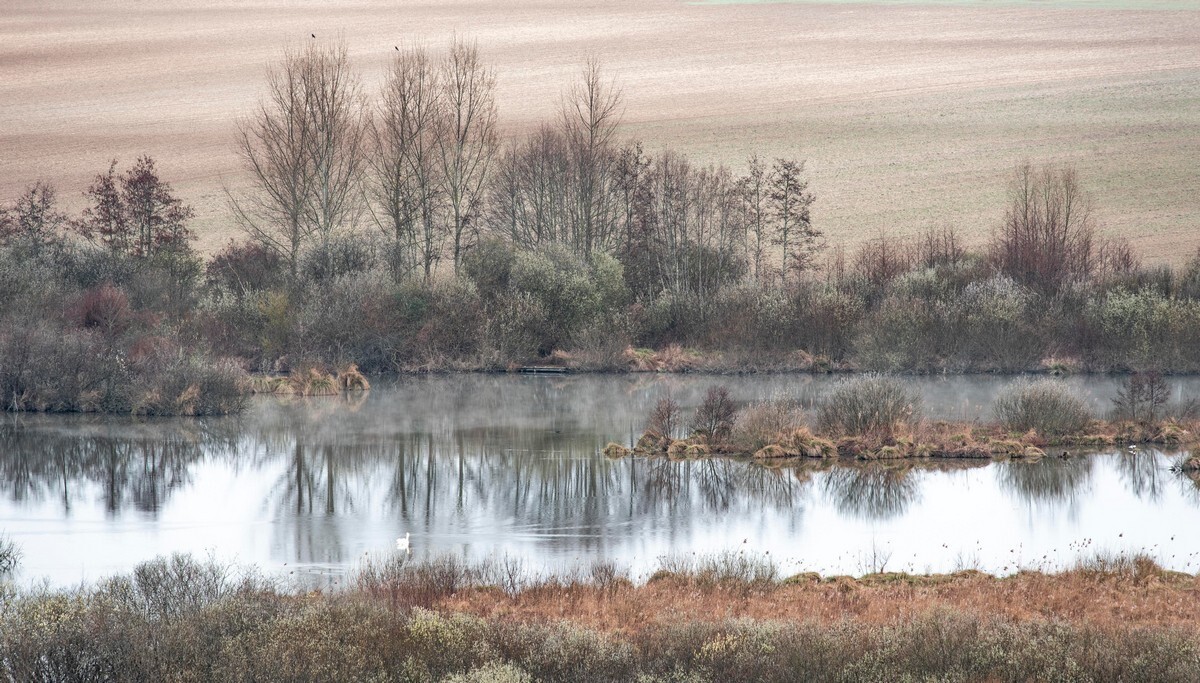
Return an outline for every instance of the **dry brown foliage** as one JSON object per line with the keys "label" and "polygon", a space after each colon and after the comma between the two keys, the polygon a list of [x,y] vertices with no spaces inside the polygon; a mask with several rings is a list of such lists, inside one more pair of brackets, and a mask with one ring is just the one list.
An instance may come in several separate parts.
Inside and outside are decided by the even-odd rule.
{"label": "dry brown foliage", "polygon": [[817,622],[829,625],[846,619],[876,625],[901,623],[915,614],[946,608],[968,614],[1014,621],[1051,620],[1101,627],[1200,627],[1200,613],[1194,608],[1200,598],[1200,577],[1164,571],[1148,561],[1132,560],[1114,569],[1080,568],[1058,574],[1025,571],[1002,579],[970,570],[948,575],[921,576],[897,574],[868,575],[863,578],[799,576],[779,584],[749,590],[739,583],[703,585],[691,578],[666,576],[639,587],[624,581],[602,588],[589,585],[540,585],[511,596],[491,589],[466,589],[435,604],[435,608],[518,622],[562,619],[603,631],[630,633],[657,628],[664,622],[705,621],[728,618]]}

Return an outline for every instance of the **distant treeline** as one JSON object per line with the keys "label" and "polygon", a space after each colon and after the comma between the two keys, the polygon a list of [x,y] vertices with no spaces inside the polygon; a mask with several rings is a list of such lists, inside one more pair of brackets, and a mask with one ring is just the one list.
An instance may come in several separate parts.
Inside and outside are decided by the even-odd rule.
{"label": "distant treeline", "polygon": [[121,173],[116,162],[87,189],[89,207],[76,217],[61,212],[53,186],[38,182],[0,211],[0,396],[7,409],[206,413],[236,409],[239,370],[294,371],[310,366],[356,363],[365,370],[500,369],[514,364],[557,362],[588,369],[880,369],[897,371],[1200,370],[1200,254],[1180,269],[1143,267],[1129,243],[1098,239],[1083,184],[1069,168],[1019,166],[989,243],[970,249],[952,228],[931,229],[915,239],[880,234],[853,252],[824,246],[801,161],[750,159],[743,173],[617,139],[622,94],[592,61],[563,96],[557,118],[503,145],[499,140],[493,94],[495,77],[470,43],[456,41],[440,56],[418,48],[398,52],[379,93],[366,93],[341,46],[314,45],[288,53],[269,71],[266,95],[256,112],[239,123],[238,149],[250,180],[245,191],[230,191],[227,206],[246,237],[205,258],[192,249],[191,214],[145,156]]}

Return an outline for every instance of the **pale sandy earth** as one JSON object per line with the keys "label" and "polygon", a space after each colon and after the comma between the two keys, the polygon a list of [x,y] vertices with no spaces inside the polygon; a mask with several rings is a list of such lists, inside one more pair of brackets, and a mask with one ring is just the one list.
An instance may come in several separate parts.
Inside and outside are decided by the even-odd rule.
{"label": "pale sandy earth", "polygon": [[886,229],[911,234],[929,225],[955,225],[982,241],[1003,212],[1004,180],[1020,160],[1073,162],[1094,194],[1105,233],[1130,235],[1150,260],[1179,262],[1200,245],[1200,12],[1077,9],[1060,7],[832,4],[690,4],[665,0],[484,0],[453,2],[256,0],[247,2],[0,0],[0,197],[11,198],[35,178],[52,180],[75,206],[90,178],[116,156],[126,163],[143,152],[157,157],[162,173],[197,210],[202,249],[212,249],[233,235],[221,188],[244,183],[231,143],[235,120],[252,108],[261,93],[265,66],[290,43],[342,35],[372,89],[396,46],[415,40],[442,47],[452,32],[475,37],[499,73],[498,100],[505,131],[514,133],[551,114],[559,94],[587,54],[597,54],[623,85],[627,96],[625,134],[739,168],[748,154],[804,157],[818,201],[815,218],[833,242],[855,243]]}

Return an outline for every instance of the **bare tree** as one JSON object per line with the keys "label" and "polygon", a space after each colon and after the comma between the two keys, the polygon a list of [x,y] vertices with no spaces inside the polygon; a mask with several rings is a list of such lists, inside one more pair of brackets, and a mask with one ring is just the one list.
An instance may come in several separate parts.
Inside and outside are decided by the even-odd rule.
{"label": "bare tree", "polygon": [[647,207],[650,200],[646,178],[652,161],[644,154],[642,142],[630,142],[617,151],[614,169],[614,194],[618,202],[617,217],[618,241],[624,256],[631,256],[630,252],[644,248],[648,239],[648,231],[642,220],[648,213]]}
{"label": "bare tree", "polygon": [[1001,270],[1017,281],[1049,293],[1055,292],[1066,282],[1091,275],[1094,265],[1094,227],[1088,198],[1080,186],[1076,172],[1069,168],[1044,167],[1039,172],[1026,162],[1016,170],[1009,192],[1010,203],[1003,224],[992,240],[991,250],[993,260]]}
{"label": "bare tree", "polygon": [[618,169],[619,156],[612,144],[619,116],[620,92],[602,78],[598,61],[588,60],[580,79],[564,93],[556,126],[543,124],[532,135],[511,144],[499,158],[494,171],[489,194],[488,228],[523,246],[531,247],[550,242],[564,245],[577,255],[586,256],[596,250],[607,252],[615,251],[621,238],[621,208]]}
{"label": "bare tree", "polygon": [[129,233],[127,213],[122,200],[116,168],[118,162],[113,159],[107,172],[97,175],[85,194],[91,200],[91,205],[84,210],[80,219],[74,223],[76,230],[87,239],[100,242],[114,251],[126,251],[128,247]]}
{"label": "bare tree", "polygon": [[736,182],[726,167],[695,167],[683,156],[670,150],[652,158],[650,165],[640,174],[644,187],[637,192],[645,198],[645,204],[639,203],[634,221],[645,237],[637,237],[648,254],[637,257],[638,267],[654,275],[658,281],[637,287],[646,291],[648,284],[657,291],[694,295],[704,300],[722,286],[741,277],[745,271],[736,252],[742,231]]}
{"label": "bare tree", "polygon": [[688,220],[691,207],[691,195],[687,192],[692,169],[686,157],[668,150],[654,158],[645,176],[648,198],[647,215],[641,222],[647,226],[653,237],[651,243],[652,253],[656,261],[654,271],[659,277],[658,290],[674,292],[686,291],[691,269],[688,254],[691,249],[693,241]]}
{"label": "bare tree", "polygon": [[568,147],[573,168],[572,224],[576,233],[571,240],[577,252],[586,255],[594,249],[610,249],[616,232],[615,203],[611,194],[612,170],[615,160],[612,145],[621,116],[622,93],[613,82],[604,80],[599,60],[591,56],[584,65],[580,80],[571,86],[563,97],[560,113],[561,125]]}
{"label": "bare tree", "polygon": [[679,430],[682,417],[680,405],[668,394],[659,398],[648,417],[646,431],[661,436],[674,437]]}
{"label": "bare tree", "polygon": [[568,204],[571,167],[564,137],[558,130],[543,124],[531,135],[523,140],[514,141],[499,159],[492,177],[489,221],[491,229],[518,245],[529,248],[552,242],[569,243],[571,234]]}
{"label": "bare tree", "polygon": [[689,426],[693,432],[702,435],[708,444],[716,444],[725,440],[732,430],[736,413],[736,407],[732,399],[728,388],[722,385],[710,387],[707,392],[703,401],[694,414]]}
{"label": "bare tree", "polygon": [[811,267],[815,253],[819,248],[818,238],[822,235],[811,224],[810,207],[815,198],[807,189],[807,182],[801,177],[804,163],[779,158],[774,161],[769,181],[769,198],[774,220],[774,243],[781,248],[781,282],[786,285],[788,272],[800,272]]}
{"label": "bare tree", "polygon": [[885,287],[898,277],[912,269],[916,261],[916,248],[914,244],[880,230],[876,237],[867,240],[860,245],[854,257],[853,271],[861,282],[869,283],[881,295]]}
{"label": "bare tree", "polygon": [[746,229],[746,242],[752,264],[755,281],[762,285],[764,281],[764,260],[767,245],[770,241],[768,207],[768,174],[764,163],[755,155],[748,160],[748,174],[739,180],[739,188],[743,196],[744,218],[744,225]]}
{"label": "bare tree", "polygon": [[442,252],[442,232],[439,224],[444,197],[443,178],[441,173],[438,119],[441,115],[439,72],[424,48],[411,48],[396,55],[383,87],[376,117],[371,127],[372,152],[370,193],[375,207],[375,221],[393,240],[404,261],[414,261],[428,283],[435,264]]}
{"label": "bare tree", "polygon": [[469,248],[473,224],[481,207],[484,185],[496,146],[496,112],[494,100],[495,76],[480,60],[477,44],[456,39],[442,64],[440,78],[443,111],[439,119],[438,139],[441,165],[449,212],[448,222],[455,273],[459,269],[463,253]]}
{"label": "bare tree", "polygon": [[966,249],[962,246],[960,238],[953,227],[944,226],[939,229],[931,227],[919,236],[916,249],[916,262],[926,268],[933,268],[944,265],[952,265],[961,262],[967,255]]}
{"label": "bare tree", "polygon": [[297,281],[300,254],[316,239],[327,239],[333,232],[354,222],[360,208],[357,202],[362,166],[363,127],[361,90],[357,78],[350,72],[345,45],[322,46],[314,43],[285,53],[281,62],[267,70],[267,94],[254,115],[238,124],[238,153],[251,176],[252,192],[244,197],[228,196],[236,219],[250,236],[277,253],[288,263],[292,283]]}
{"label": "bare tree", "polygon": [[1169,400],[1170,386],[1159,372],[1151,370],[1149,371],[1136,371],[1129,376],[1118,390],[1113,401],[1116,413],[1122,419],[1127,419],[1145,424],[1153,424]]}
{"label": "bare tree", "polygon": [[312,46],[305,51],[308,104],[306,111],[312,122],[311,162],[316,181],[309,203],[309,212],[317,233],[323,240],[344,229],[353,229],[362,211],[360,187],[365,169],[367,132],[365,115],[366,104],[359,78],[351,70],[345,43],[337,43],[326,47]]}

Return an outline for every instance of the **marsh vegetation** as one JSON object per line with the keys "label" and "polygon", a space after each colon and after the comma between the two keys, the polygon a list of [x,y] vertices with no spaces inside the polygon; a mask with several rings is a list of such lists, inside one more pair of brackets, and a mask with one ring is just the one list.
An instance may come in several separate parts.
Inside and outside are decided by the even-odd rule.
{"label": "marsh vegetation", "polygon": [[1200,674],[1200,651],[1190,597],[1196,589],[1196,577],[1167,573],[1145,558],[1101,558],[1054,577],[1031,572],[1003,581],[974,572],[943,576],[875,575],[858,579],[799,576],[781,580],[768,562],[729,555],[663,567],[646,585],[636,586],[609,565],[552,577],[530,577],[501,563],[467,564],[450,556],[417,565],[398,557],[368,561],[345,590],[300,593],[216,563],[176,555],[141,564],[132,573],[73,590],[9,593],[0,612],[0,670],[8,680],[141,680],[183,675],[197,681],[365,679],[385,681],[718,681],[730,679],[838,681],[906,677],[955,681],[1048,679],[1190,681]]}

